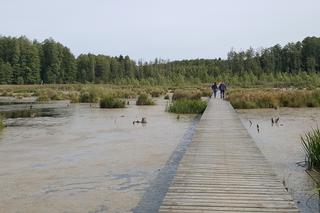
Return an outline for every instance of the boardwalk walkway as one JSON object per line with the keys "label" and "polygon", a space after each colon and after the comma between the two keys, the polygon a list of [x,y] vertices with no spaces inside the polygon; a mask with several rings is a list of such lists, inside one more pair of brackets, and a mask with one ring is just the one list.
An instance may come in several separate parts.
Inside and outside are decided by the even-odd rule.
{"label": "boardwalk walkway", "polygon": [[248,133],[231,105],[226,101],[219,99],[211,99],[207,108],[200,121],[195,134],[193,140],[180,163],[175,178],[171,184],[160,208],[158,212],[177,212],[182,213],[199,212],[299,212],[294,203],[291,197],[284,188],[281,182],[273,172],[269,164]]}

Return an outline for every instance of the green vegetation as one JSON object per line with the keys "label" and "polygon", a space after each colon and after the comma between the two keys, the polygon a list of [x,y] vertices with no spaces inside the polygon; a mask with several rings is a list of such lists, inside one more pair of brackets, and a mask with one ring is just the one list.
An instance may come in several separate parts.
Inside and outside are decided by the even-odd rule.
{"label": "green vegetation", "polygon": [[119,99],[112,97],[104,97],[104,98],[100,100],[100,108],[125,108],[126,104],[124,100]]}
{"label": "green vegetation", "polygon": [[153,100],[146,94],[143,94],[139,95],[139,96],[136,102],[136,105],[153,105],[155,104]]}
{"label": "green vegetation", "polygon": [[[199,84],[222,80],[231,86],[248,87],[266,86],[271,87],[320,87],[320,37],[306,37],[302,42],[290,43],[282,47],[278,45],[268,48],[256,50],[251,48],[247,50],[237,52],[231,49],[226,59],[202,59],[175,61],[168,61],[157,59],[151,62],[133,61],[127,56],[121,56],[113,57],[104,55],[82,54],[76,58],[71,52],[69,48],[51,39],[47,39],[42,42],[32,41],[25,37],[10,37],[0,36],[0,84],[38,84],[43,83],[47,84],[86,83],[106,83],[126,85],[172,85],[179,86],[189,84]],[[156,91],[146,91],[156,98],[162,92]],[[205,92],[209,95],[209,89]]]}
{"label": "green vegetation", "polygon": [[320,132],[319,128],[316,128],[311,131],[307,133],[306,133],[304,137],[301,137],[301,141],[306,154],[307,161],[309,165],[309,169],[313,168],[319,170],[320,168]]}
{"label": "green vegetation", "polygon": [[1,115],[0,118],[0,129],[1,131],[4,127],[5,129],[4,119]]}
{"label": "green vegetation", "polygon": [[192,89],[176,89],[174,92],[172,99],[175,100],[185,99],[196,100],[200,99],[202,95],[202,92],[198,90]]}
{"label": "green vegetation", "polygon": [[262,89],[264,90],[256,89],[240,89],[234,90],[228,92],[228,99],[234,108],[241,109],[264,108],[290,107],[320,107],[320,90],[292,90],[270,89]]}
{"label": "green vegetation", "polygon": [[205,110],[207,106],[207,102],[200,100],[181,99],[174,101],[170,104],[169,108],[169,112],[177,113],[192,114],[202,114]]}

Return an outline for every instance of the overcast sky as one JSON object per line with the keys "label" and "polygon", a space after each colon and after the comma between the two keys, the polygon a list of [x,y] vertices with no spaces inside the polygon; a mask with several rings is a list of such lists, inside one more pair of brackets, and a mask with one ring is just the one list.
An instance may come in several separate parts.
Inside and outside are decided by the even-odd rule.
{"label": "overcast sky", "polygon": [[76,56],[82,53],[90,53],[113,55],[128,55],[132,58],[148,60],[158,57],[165,59],[178,59],[226,57],[228,51],[233,47],[237,50],[246,49],[251,46],[255,48],[272,46],[278,43],[283,45],[291,41],[298,41],[307,36],[320,36],[320,0],[50,0],[0,0],[0,34],[4,36],[16,36],[25,35],[31,39],[43,40],[50,37],[69,47]]}

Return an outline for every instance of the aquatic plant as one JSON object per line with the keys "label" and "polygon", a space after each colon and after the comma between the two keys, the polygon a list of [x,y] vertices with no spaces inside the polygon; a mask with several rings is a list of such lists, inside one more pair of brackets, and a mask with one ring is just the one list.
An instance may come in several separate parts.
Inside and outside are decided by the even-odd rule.
{"label": "aquatic plant", "polygon": [[198,100],[201,99],[202,93],[202,92],[198,90],[184,89],[186,90],[178,89],[176,90],[175,90],[172,98],[173,100],[186,99]]}
{"label": "aquatic plant", "polygon": [[269,89],[263,89],[265,90],[257,89],[240,89],[228,92],[228,99],[234,108],[242,109],[263,108],[289,107],[320,107],[320,90],[291,90]]}
{"label": "aquatic plant", "polygon": [[309,169],[313,168],[319,170],[320,166],[320,132],[319,128],[315,128],[317,129],[313,129],[309,132],[305,133],[304,137],[301,137],[301,140],[303,148],[306,154],[306,161],[307,159]]}
{"label": "aquatic plant", "polygon": [[1,130],[5,127],[4,120],[3,116],[1,114],[0,117],[0,130]]}
{"label": "aquatic plant", "polygon": [[108,96],[110,97],[104,97],[104,98],[100,100],[99,105],[100,103],[100,108],[125,108],[126,104],[127,103],[123,100],[116,98],[112,97]]}
{"label": "aquatic plant", "polygon": [[45,102],[50,100],[50,99],[47,93],[43,93],[39,95],[37,99],[37,101],[41,102]]}
{"label": "aquatic plant", "polygon": [[176,100],[171,103],[168,110],[169,112],[187,114],[202,114],[205,110],[207,106],[207,102],[200,100],[178,99],[180,100]]}
{"label": "aquatic plant", "polygon": [[156,104],[154,102],[147,94],[143,93],[144,94],[140,94],[136,102],[136,105],[152,105]]}

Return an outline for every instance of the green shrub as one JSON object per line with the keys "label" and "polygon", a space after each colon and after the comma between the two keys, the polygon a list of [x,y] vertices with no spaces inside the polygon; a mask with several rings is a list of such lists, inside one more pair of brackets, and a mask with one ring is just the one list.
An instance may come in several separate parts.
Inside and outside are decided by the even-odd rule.
{"label": "green shrub", "polygon": [[179,100],[173,101],[169,107],[169,112],[177,113],[194,114],[202,114],[205,110],[207,106],[207,102],[200,100],[193,100],[185,99],[181,99]]}
{"label": "green shrub", "polygon": [[301,137],[301,141],[306,154],[307,161],[309,164],[309,169],[312,168],[319,170],[320,166],[320,132],[319,128],[316,128],[309,132],[304,135],[304,137]]}
{"label": "green shrub", "polygon": [[100,100],[100,108],[125,108],[125,106],[126,104],[124,100],[119,99],[111,97],[104,97],[104,98]]}
{"label": "green shrub", "polygon": [[136,102],[136,105],[153,105],[155,104],[153,100],[146,94],[143,94],[139,95],[139,96]]}

